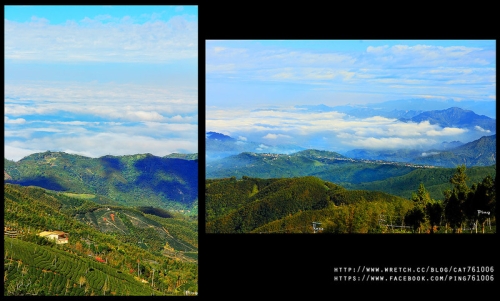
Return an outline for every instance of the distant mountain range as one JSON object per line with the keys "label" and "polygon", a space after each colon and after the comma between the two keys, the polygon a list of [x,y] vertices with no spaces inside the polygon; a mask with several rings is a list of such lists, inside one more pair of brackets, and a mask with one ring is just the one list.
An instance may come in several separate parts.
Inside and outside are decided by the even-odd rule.
{"label": "distant mountain range", "polygon": [[207,177],[240,176],[244,175],[257,177],[266,176],[277,177],[310,175],[327,170],[333,165],[337,166],[348,164],[365,164],[364,160],[396,162],[444,167],[453,167],[463,164],[467,166],[488,166],[496,164],[496,134],[491,136],[485,136],[475,141],[462,145],[456,142],[445,144],[449,146],[460,145],[444,151],[437,149],[431,149],[427,151],[409,150],[387,150],[383,151],[371,150],[355,150],[347,152],[345,156],[334,152],[311,150],[307,150],[289,154],[256,153],[246,152],[212,161],[207,163]]}
{"label": "distant mountain range", "polygon": [[[496,119],[491,118],[484,115],[479,115],[472,111],[456,107],[452,107],[442,110],[423,111],[419,110],[399,110],[395,109],[389,110],[393,106],[388,102],[378,107],[367,107],[343,106],[331,107],[324,105],[311,105],[295,106],[297,108],[313,112],[323,112],[334,111],[343,112],[356,118],[363,118],[379,116],[396,119],[400,122],[407,122],[420,123],[426,121],[433,125],[438,125],[442,128],[457,128],[464,133],[462,137],[468,142],[472,139],[477,139],[478,134],[496,135]],[[206,132],[206,158],[208,162],[244,152],[261,153],[290,154],[307,149],[297,145],[270,145],[253,141],[241,140],[216,132]],[[403,162],[412,162],[415,158],[427,156],[454,149],[465,143],[460,141],[452,141],[450,142],[443,142],[430,146],[411,149],[395,150],[355,149],[342,151],[346,156],[358,159],[385,160]],[[480,159],[467,161],[474,165],[488,165],[491,161],[491,157],[487,160]],[[452,166],[457,160],[448,161],[439,159],[434,163],[440,166]],[[482,103],[491,107],[490,103]],[[470,107],[475,102],[469,102]]]}
{"label": "distant mountain range", "polygon": [[453,107],[445,110],[427,111],[419,114],[410,118],[400,118],[399,120],[403,122],[412,122],[419,123],[425,121],[429,121],[430,124],[437,124],[442,127],[468,128],[473,129],[478,126],[485,130],[496,132],[496,120],[483,115],[478,115],[472,111],[462,109],[457,107]]}
{"label": "distant mountain range", "polygon": [[[291,154],[261,154],[246,152],[210,162],[206,165],[206,179],[237,177],[274,178],[286,178],[308,176],[314,176],[352,189],[364,189],[362,185],[379,181],[391,181],[414,172],[428,172],[432,174],[441,167],[449,169],[446,173],[451,175],[455,167],[464,163],[468,168],[477,167],[486,167],[479,175],[481,176],[490,171],[489,167],[496,165],[496,135],[483,137],[470,143],[445,151],[429,151],[425,153],[410,151],[406,152],[402,151],[391,153],[379,153],[377,159],[355,159],[333,152],[314,150],[306,150]],[[380,184],[369,188],[374,189],[388,187],[387,192],[397,191],[402,185],[384,185]],[[409,186],[408,189],[404,189],[397,195],[405,195],[414,186]],[[407,158],[407,161],[399,163],[397,159]],[[383,156],[391,161],[379,159]],[[404,183],[412,183],[407,178]],[[438,185],[435,183],[426,182],[430,185]],[[445,178],[444,183],[449,184]],[[441,190],[435,192],[441,194]],[[424,176],[421,180],[425,180]]]}
{"label": "distant mountain range", "polygon": [[114,201],[117,205],[152,206],[167,209],[185,209],[197,206],[198,192],[198,165],[197,154],[185,155],[174,154],[170,156],[160,157],[149,154],[142,154],[123,156],[105,156],[98,158],[92,158],[60,152],[47,152],[30,155],[16,162],[4,159],[4,182],[26,186],[37,186],[56,191],[62,191],[88,194]]}
{"label": "distant mountain range", "polygon": [[411,118],[425,112],[421,109],[423,108],[427,111],[443,110],[454,107],[459,107],[465,110],[473,111],[478,114],[487,116],[491,118],[496,118],[496,101],[462,101],[446,100],[418,99],[410,99],[408,100],[399,100],[361,105],[328,106],[323,104],[319,105],[300,105],[295,107],[300,109],[318,112],[322,112],[337,111],[354,117],[363,118],[378,116],[389,118]]}
{"label": "distant mountain range", "polygon": [[346,152],[345,155],[354,159],[383,160],[386,161],[405,162],[445,167],[453,167],[462,164],[469,166],[488,166],[496,163],[496,135],[484,136],[479,139],[466,144],[456,141],[449,143],[445,142],[435,147],[425,151],[404,149],[396,150],[373,150],[357,149]]}
{"label": "distant mountain range", "polygon": [[211,162],[207,162],[206,173],[206,178],[215,178],[236,177],[240,178],[244,176],[260,178],[275,178],[309,176],[316,176],[328,181],[339,183],[355,183],[368,182],[376,180],[382,180],[394,176],[403,175],[417,168],[416,166],[406,166],[403,164],[382,164],[374,162],[367,162],[360,160],[354,160],[333,152],[313,150],[307,150],[291,154],[260,154],[247,152],[221,159]]}
{"label": "distant mountain range", "polygon": [[485,136],[479,139],[455,148],[443,152],[435,151],[430,151],[425,154],[415,158],[410,162],[421,164],[431,164],[437,166],[443,166],[450,167],[464,164],[467,166],[488,166],[496,164],[496,134],[491,136]]}
{"label": "distant mountain range", "polygon": [[265,153],[275,153],[286,154],[304,150],[302,147],[294,145],[278,145],[274,146],[266,144],[243,140],[239,140],[223,134],[215,132],[206,132],[206,161],[208,162],[244,152]]}

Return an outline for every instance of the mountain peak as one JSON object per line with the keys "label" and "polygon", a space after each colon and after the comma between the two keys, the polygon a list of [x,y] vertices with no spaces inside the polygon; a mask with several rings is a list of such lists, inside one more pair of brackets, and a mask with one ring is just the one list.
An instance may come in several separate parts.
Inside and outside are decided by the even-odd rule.
{"label": "mountain peak", "polygon": [[220,133],[214,132],[210,131],[212,132],[207,132],[206,137],[208,139],[224,141],[234,141],[237,140],[231,137]]}
{"label": "mountain peak", "polygon": [[425,121],[429,121],[430,124],[437,124],[442,127],[448,127],[469,128],[474,129],[478,127],[487,131],[496,131],[496,120],[483,115],[479,115],[472,111],[463,109],[458,107],[450,107],[450,108],[443,110],[426,111],[409,119],[400,119],[400,121],[405,122],[411,121],[418,123]]}

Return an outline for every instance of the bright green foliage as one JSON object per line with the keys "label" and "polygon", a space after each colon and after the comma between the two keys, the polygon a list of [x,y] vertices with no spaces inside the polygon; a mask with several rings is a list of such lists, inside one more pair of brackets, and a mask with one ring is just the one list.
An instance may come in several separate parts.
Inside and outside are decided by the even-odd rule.
{"label": "bright green foliage", "polygon": [[423,183],[421,183],[416,194],[413,194],[412,200],[414,201],[416,206],[420,207],[421,209],[425,208],[428,203],[431,201],[429,193],[426,190]]}
{"label": "bright green foliage", "polygon": [[121,156],[105,156],[98,158],[92,158],[60,152],[47,152],[30,155],[17,162],[6,160],[5,171],[11,176],[4,182],[26,186],[32,185],[59,192],[64,192],[70,196],[77,194],[81,197],[102,204],[144,206],[151,206],[166,209],[184,210],[191,209],[198,196],[198,161],[192,156],[159,157],[148,154]]}
{"label": "bright green foliage", "polygon": [[[379,209],[391,204],[392,208],[390,213],[395,215],[394,205],[398,202],[409,202],[400,198],[379,192],[361,191],[349,191],[339,186],[314,177],[308,177],[285,179],[259,179],[246,177],[239,181],[234,178],[206,181],[206,197],[207,219],[206,230],[210,233],[238,233],[280,231],[302,232],[306,233],[312,231],[306,227],[312,225],[310,220],[304,225],[303,217],[306,212],[325,212],[330,214],[324,220],[330,219],[337,214],[342,214],[337,208],[338,206],[351,208],[352,221],[342,231],[354,233],[376,231],[378,223],[378,215],[388,209]],[[258,188],[258,192],[253,194],[255,184]],[[373,220],[368,224],[363,224],[366,219]],[[352,211],[356,209],[356,215]]]}
{"label": "bright green foliage", "polygon": [[[348,190],[338,185],[313,177],[263,179],[244,177],[240,180],[233,178],[206,180],[206,231],[210,233],[313,233],[312,222],[322,222],[323,233],[384,233],[407,232],[409,227],[412,232],[424,233],[446,233],[445,221],[452,227],[457,227],[464,218],[462,207],[448,206],[448,210],[459,209],[455,214],[449,214],[457,219],[445,219],[446,211],[443,200],[433,200],[422,182],[418,187],[411,199],[405,199],[378,191]],[[480,184],[474,184],[476,195],[474,205],[484,211],[495,206],[493,179],[487,176]],[[450,190],[448,200],[454,202],[454,196]],[[491,221],[495,226],[494,217]]]}
{"label": "bright green foliage", "polygon": [[[187,216],[176,214],[167,218],[146,214],[133,208],[118,206],[102,206],[83,199],[74,198],[37,188],[6,184],[4,188],[4,218],[6,226],[16,229],[20,233],[17,239],[4,238],[4,254],[7,272],[4,295],[24,295],[28,294],[49,295],[97,295],[168,295],[181,294],[188,288],[197,288],[197,221]],[[38,236],[37,233],[49,230],[60,230],[69,233],[69,243],[59,245]],[[28,267],[25,274],[18,275],[22,270],[17,270],[13,263],[22,262]],[[24,291],[18,286],[21,282],[25,284],[30,278],[32,283]],[[141,264],[140,279],[133,279],[137,274],[137,259]],[[86,277],[86,283],[80,287],[79,280],[82,275]],[[167,253],[163,248],[167,242],[173,248]],[[102,290],[105,280],[110,290]],[[98,255],[105,263],[97,262]],[[37,260],[39,252],[44,255]],[[154,269],[157,273],[152,277]],[[142,284],[141,279],[148,282]]]}
{"label": "bright green foliage", "polygon": [[[428,169],[417,169],[403,175],[390,177],[381,181],[369,181],[358,184],[344,184],[343,186],[349,189],[377,190],[392,194],[406,198],[411,198],[415,190],[416,183],[422,183],[432,199],[443,199],[443,191],[453,188],[449,180],[456,173],[456,168],[430,168]],[[473,167],[467,168],[467,173],[468,179],[465,184],[469,185],[479,182],[488,175],[492,176],[496,174],[495,165],[484,167]]]}

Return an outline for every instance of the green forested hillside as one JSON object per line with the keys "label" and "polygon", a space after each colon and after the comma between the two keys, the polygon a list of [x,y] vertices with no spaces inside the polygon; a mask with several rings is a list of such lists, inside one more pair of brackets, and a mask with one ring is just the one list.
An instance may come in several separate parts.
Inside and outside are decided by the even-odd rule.
{"label": "green forested hillside", "polygon": [[468,167],[477,166],[488,166],[496,164],[496,135],[486,136],[479,139],[455,148],[454,149],[425,156],[421,156],[411,161],[413,162],[423,164],[429,164],[439,166],[451,167],[464,164]]}
{"label": "green forested hillside", "polygon": [[[423,183],[433,199],[443,199],[443,191],[451,188],[451,184],[449,180],[455,172],[457,168],[433,168],[431,169],[417,169],[404,175],[390,178],[380,181],[376,181],[364,183],[352,184],[343,183],[344,187],[350,189],[373,190],[377,190],[396,195],[406,198],[410,198],[416,187],[419,183]],[[495,177],[496,173],[496,165],[485,167],[473,167],[467,168],[467,173],[469,178],[467,182],[469,186],[480,181],[488,175]]]}
{"label": "green forested hillside", "polygon": [[[408,183],[411,197],[405,198],[375,190],[349,190],[316,177],[281,178],[267,179],[244,177],[240,180],[235,177],[230,178],[206,180],[205,198],[206,202],[206,232],[211,233],[313,233],[320,230],[313,228],[313,223],[321,223],[321,232],[340,233],[376,233],[413,232],[442,233],[468,231],[472,232],[474,228],[481,233],[496,233],[496,219],[490,213],[495,211],[495,175],[485,175],[476,169],[466,170],[465,166],[453,170],[452,174],[434,174],[438,179],[451,184],[440,192],[441,198],[433,199],[422,182]],[[491,226],[486,230],[486,221]]]}
{"label": "green forested hillside", "polygon": [[[145,208],[138,208],[98,204],[85,198],[78,198],[36,187],[25,187],[17,185],[4,184],[4,225],[17,233],[17,238],[11,238],[4,235],[4,295],[162,295],[182,295],[187,291],[197,291],[197,219],[169,212],[167,217],[160,217],[157,210],[144,213]],[[69,243],[57,245],[37,235],[40,231],[63,231],[69,234]]]}
{"label": "green forested hillside", "polygon": [[225,178],[234,176],[240,178],[244,176],[262,178],[276,178],[310,176],[316,176],[328,181],[334,182],[339,184],[369,182],[384,179],[395,176],[403,175],[418,168],[414,166],[406,166],[403,164],[386,164],[371,162],[364,162],[360,160],[353,160],[332,152],[312,150],[308,150],[289,155],[277,154],[266,154],[244,153],[208,163],[206,169],[206,175],[208,179],[213,178]]}
{"label": "green forested hillside", "polygon": [[[243,233],[268,229],[274,229],[273,223],[281,220],[288,221],[288,227],[304,226],[303,224],[297,225],[297,215],[304,212],[311,212],[325,210],[339,206],[350,206],[361,201],[398,203],[400,208],[408,208],[410,201],[383,193],[373,191],[349,191],[339,186],[315,177],[288,178],[282,179],[257,179],[245,177],[241,181],[234,178],[215,180],[207,180],[206,187],[206,206],[207,210],[206,217],[207,222],[206,229],[208,233]],[[304,228],[301,232],[307,232]],[[397,214],[404,214],[404,211]]]}
{"label": "green forested hillside", "polygon": [[[198,190],[198,161],[195,157],[186,155],[181,158],[158,157],[148,154],[121,156],[106,156],[98,158],[91,158],[59,152],[52,152],[48,152],[33,154],[15,162],[4,160],[5,166],[5,171],[10,177],[5,176],[5,182],[26,186],[30,185],[37,186],[56,191],[95,195],[96,201],[103,197],[109,199],[114,200],[117,204],[139,206],[140,205],[179,210],[190,209],[197,202]],[[171,155],[177,157],[180,155]]]}

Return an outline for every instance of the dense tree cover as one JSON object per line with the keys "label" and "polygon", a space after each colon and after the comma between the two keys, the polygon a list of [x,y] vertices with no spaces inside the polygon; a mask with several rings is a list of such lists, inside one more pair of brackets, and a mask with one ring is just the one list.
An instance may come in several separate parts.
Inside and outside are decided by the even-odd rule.
{"label": "dense tree cover", "polygon": [[446,228],[450,227],[453,233],[460,233],[465,223],[472,233],[474,226],[477,230],[477,222],[481,225],[482,233],[484,233],[484,226],[488,218],[493,217],[491,213],[495,205],[495,194],[494,181],[489,174],[480,183],[474,183],[470,189],[467,184],[468,178],[465,165],[461,165],[456,168],[455,173],[449,178],[449,182],[454,188],[443,191],[444,198],[442,201],[431,199],[429,194],[421,182],[417,192],[413,194],[412,200],[414,204],[413,209],[409,211],[405,217],[406,224],[412,226],[413,230],[420,232],[423,227],[429,228],[429,233],[434,233],[437,227],[444,224]]}
{"label": "dense tree cover", "polygon": [[315,176],[327,181],[338,183],[342,185],[346,183],[358,184],[364,182],[369,182],[386,179],[390,177],[398,176],[406,174],[416,168],[403,165],[393,165],[370,163],[349,160],[343,156],[333,152],[311,150],[308,150],[289,155],[281,154],[269,154],[243,153],[216,161],[208,163],[206,169],[207,178],[221,178],[234,176],[240,178],[243,176],[248,176],[260,178],[276,178],[310,176]]}
{"label": "dense tree cover", "polygon": [[[384,193],[371,191],[349,191],[337,185],[327,182],[315,177],[288,178],[282,179],[258,179],[246,177],[240,181],[235,178],[216,180],[207,180],[206,191],[207,222],[206,227],[207,232],[223,233],[242,232],[250,232],[275,221],[290,217],[302,212],[321,210],[330,206],[353,206],[363,200],[367,203],[384,202],[394,203],[404,201],[402,198],[388,195]],[[235,200],[228,203],[228,199]]]}
{"label": "dense tree cover", "polygon": [[378,191],[348,190],[338,185],[313,177],[308,177],[277,179],[262,179],[245,177],[240,180],[233,178],[207,180],[206,184],[207,232],[212,233],[313,233],[312,221],[321,222],[325,233],[386,233],[399,232],[430,233],[446,233],[449,226],[458,233],[463,222],[478,223],[484,234],[485,224],[488,219],[494,226],[496,222],[492,213],[495,207],[495,180],[488,176],[468,189],[465,167],[461,167],[447,180],[454,186],[453,190],[441,192],[445,199],[433,199],[423,183],[419,185],[410,198],[406,199]]}
{"label": "dense tree cover", "polygon": [[490,166],[496,163],[496,135],[486,136],[479,139],[456,148],[452,150],[444,151],[434,154],[426,156],[422,156],[415,158],[412,162],[423,164],[427,164],[439,166],[445,166],[449,167],[461,165],[465,165],[469,167],[476,166]]}
{"label": "dense tree cover", "polygon": [[[18,231],[19,236],[11,242],[13,247],[16,240],[35,245],[20,249],[40,250],[45,247],[50,257],[55,252],[60,252],[72,258],[68,266],[105,265],[105,268],[98,268],[105,276],[109,276],[110,291],[102,291],[104,276],[99,278],[100,283],[90,283],[90,289],[85,292],[83,284],[80,291],[78,280],[81,274],[68,276],[67,272],[60,271],[53,267],[44,266],[44,261],[26,264],[28,273],[19,278],[18,271],[9,268],[6,272],[5,295],[39,294],[64,295],[107,295],[114,291],[116,295],[149,295],[153,293],[159,295],[183,294],[184,290],[197,291],[197,263],[185,255],[185,250],[197,255],[197,223],[188,217],[162,218],[158,216],[146,215],[136,209],[117,206],[102,206],[87,200],[69,197],[59,193],[52,193],[38,188],[4,184],[4,217],[5,225]],[[64,286],[50,280],[37,284],[40,289],[21,290],[21,283],[31,280],[33,284],[39,277],[37,273],[44,270],[48,271],[47,275],[64,275]],[[47,230],[60,230],[69,233],[69,244],[56,245],[36,234]],[[25,251],[10,251],[6,248],[4,252],[5,258],[9,258],[6,264],[20,261],[27,263],[30,259]],[[115,278],[127,274],[134,282],[129,284],[119,284]],[[70,288],[65,287],[66,279],[70,279]],[[171,245],[168,253],[164,248],[166,244]],[[144,289],[133,289],[138,285]],[[84,213],[84,207],[90,210]],[[141,279],[149,283],[142,284]],[[137,269],[139,259],[140,270]],[[139,277],[133,280],[132,276]]]}
{"label": "dense tree cover", "polygon": [[[239,178],[246,176],[260,178],[279,178],[309,176],[315,176],[327,181],[335,183],[348,189],[367,190],[377,190],[409,199],[415,190],[415,183],[423,183],[432,199],[441,199],[445,190],[451,188],[448,180],[453,174],[456,168],[418,168],[414,165],[409,165],[402,163],[390,164],[386,162],[370,163],[359,160],[353,161],[334,153],[309,150],[288,155],[280,154],[267,154],[243,153],[216,161],[207,163],[206,174],[207,179],[234,177]],[[486,176],[495,174],[495,165],[484,166],[470,167],[468,173],[469,177],[468,185],[480,181]]]}
{"label": "dense tree cover", "polygon": [[[411,198],[416,189],[415,184],[420,183],[424,184],[427,191],[432,199],[439,200],[443,198],[443,191],[451,189],[451,184],[449,180],[455,172],[457,168],[430,168],[428,169],[417,169],[401,176],[392,177],[382,181],[367,182],[359,184],[343,184],[343,186],[349,189],[377,190],[406,198]],[[488,175],[493,176],[496,174],[496,165],[485,167],[475,167],[467,168],[467,172],[468,178],[466,182],[469,186],[480,181]]]}
{"label": "dense tree cover", "polygon": [[444,199],[443,203],[446,222],[452,229],[453,233],[462,232],[463,225],[466,224],[472,233],[474,225],[477,232],[477,223],[481,224],[481,230],[484,234],[484,226],[487,219],[491,217],[495,217],[494,212],[496,205],[496,198],[495,179],[488,175],[481,182],[473,184],[470,188],[467,184],[468,177],[465,164],[457,167],[454,175],[450,178],[450,182],[453,186],[453,189],[444,191]]}
{"label": "dense tree cover", "polygon": [[149,154],[122,156],[106,156],[99,158],[91,158],[59,152],[45,152],[30,155],[16,162],[6,160],[5,171],[12,177],[4,182],[27,186],[32,185],[52,190],[94,195],[93,200],[99,203],[113,201],[114,204],[151,206],[166,209],[175,209],[179,210],[191,208],[198,196],[198,160],[178,158],[158,157]]}
{"label": "dense tree cover", "polygon": [[205,199],[205,216],[207,221],[212,220],[225,215],[244,205],[250,201],[250,197],[254,195],[266,186],[278,179],[265,179],[251,178],[244,176],[243,181],[239,181],[235,177],[223,179],[206,180]]}

